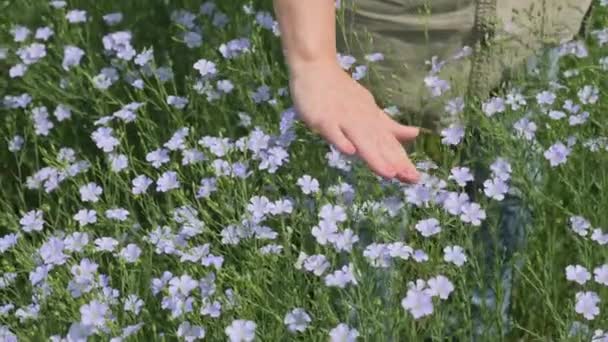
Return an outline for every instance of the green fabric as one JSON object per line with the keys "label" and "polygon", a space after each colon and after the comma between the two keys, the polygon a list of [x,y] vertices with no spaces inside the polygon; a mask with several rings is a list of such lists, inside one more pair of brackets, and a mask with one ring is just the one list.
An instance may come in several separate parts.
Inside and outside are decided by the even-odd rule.
{"label": "green fabric", "polygon": [[[343,0],[345,12],[340,50],[353,54],[361,60],[366,52],[382,52],[385,56],[385,60],[374,65],[371,78],[389,104],[398,105],[405,113],[409,113],[411,123],[433,128],[437,128],[450,122],[443,109],[447,99],[470,94],[483,98],[497,85],[506,70],[515,68],[545,44],[555,44],[575,36],[592,0]],[[442,60],[449,59],[466,45],[475,51],[471,57],[448,63],[437,76],[451,82],[451,90],[439,98],[432,98],[423,83],[429,69],[425,62],[435,56]]]}

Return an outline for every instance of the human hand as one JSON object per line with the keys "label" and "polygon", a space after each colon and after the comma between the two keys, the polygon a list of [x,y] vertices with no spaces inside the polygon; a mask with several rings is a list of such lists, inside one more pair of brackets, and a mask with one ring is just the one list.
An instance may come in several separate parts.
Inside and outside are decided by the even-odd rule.
{"label": "human hand", "polygon": [[378,175],[389,179],[396,178],[403,182],[416,183],[420,176],[401,143],[415,139],[419,133],[419,128],[402,125],[390,118],[384,111],[379,108],[370,92],[344,72],[337,63],[325,62],[292,68],[290,83],[291,94],[300,117],[310,129],[319,134],[343,153],[350,155],[356,154],[365,161],[372,171]]}

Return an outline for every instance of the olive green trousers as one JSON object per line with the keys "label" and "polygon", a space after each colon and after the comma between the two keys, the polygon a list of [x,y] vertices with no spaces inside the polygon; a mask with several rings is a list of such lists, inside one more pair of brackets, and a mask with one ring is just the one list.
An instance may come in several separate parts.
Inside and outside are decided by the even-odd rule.
{"label": "olive green trousers", "polygon": [[[387,103],[397,105],[406,113],[412,113],[421,121],[412,123],[433,128],[447,115],[443,108],[447,99],[472,94],[483,98],[489,91],[497,86],[505,72],[513,70],[545,45],[557,45],[576,36],[592,0],[341,0],[344,14],[342,48],[360,58],[371,52],[379,52],[385,55],[384,60],[374,65],[370,79],[375,83],[374,90],[380,90]],[[431,68],[439,68],[442,62],[446,62],[434,76],[449,82],[449,90],[443,91],[441,96],[433,96],[424,84]],[[434,56],[436,62],[427,64]]]}

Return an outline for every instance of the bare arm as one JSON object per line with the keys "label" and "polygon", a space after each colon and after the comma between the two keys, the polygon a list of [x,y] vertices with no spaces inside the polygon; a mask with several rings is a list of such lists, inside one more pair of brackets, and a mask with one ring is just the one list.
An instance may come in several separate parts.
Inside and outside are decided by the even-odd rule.
{"label": "bare arm", "polygon": [[275,11],[278,18],[284,51],[290,71],[290,87],[295,106],[300,116],[310,128],[319,133],[343,153],[350,154],[357,153],[375,173],[386,178],[397,178],[403,181],[412,182],[418,181],[419,175],[400,142],[412,140],[419,134],[418,128],[401,125],[394,121],[379,108],[370,92],[354,80],[340,68],[336,58],[336,44],[335,9],[333,0],[274,0]]}
{"label": "bare arm", "polygon": [[275,0],[274,5],[282,35],[281,39],[288,64],[293,73],[297,67],[306,68],[308,64],[319,63],[336,63],[336,35],[334,2],[330,0],[308,0],[304,1],[290,0]]}

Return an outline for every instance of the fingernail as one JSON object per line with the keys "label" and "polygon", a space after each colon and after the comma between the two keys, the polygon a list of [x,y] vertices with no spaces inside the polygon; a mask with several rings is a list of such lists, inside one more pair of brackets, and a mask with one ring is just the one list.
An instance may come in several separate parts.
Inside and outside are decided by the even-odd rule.
{"label": "fingernail", "polygon": [[409,172],[408,171],[407,176],[412,182],[416,183],[418,182],[420,178],[420,174],[417,172]]}
{"label": "fingernail", "polygon": [[399,178],[404,181],[407,180],[411,180],[413,178],[411,174],[408,172],[403,172],[403,171],[398,173]]}

